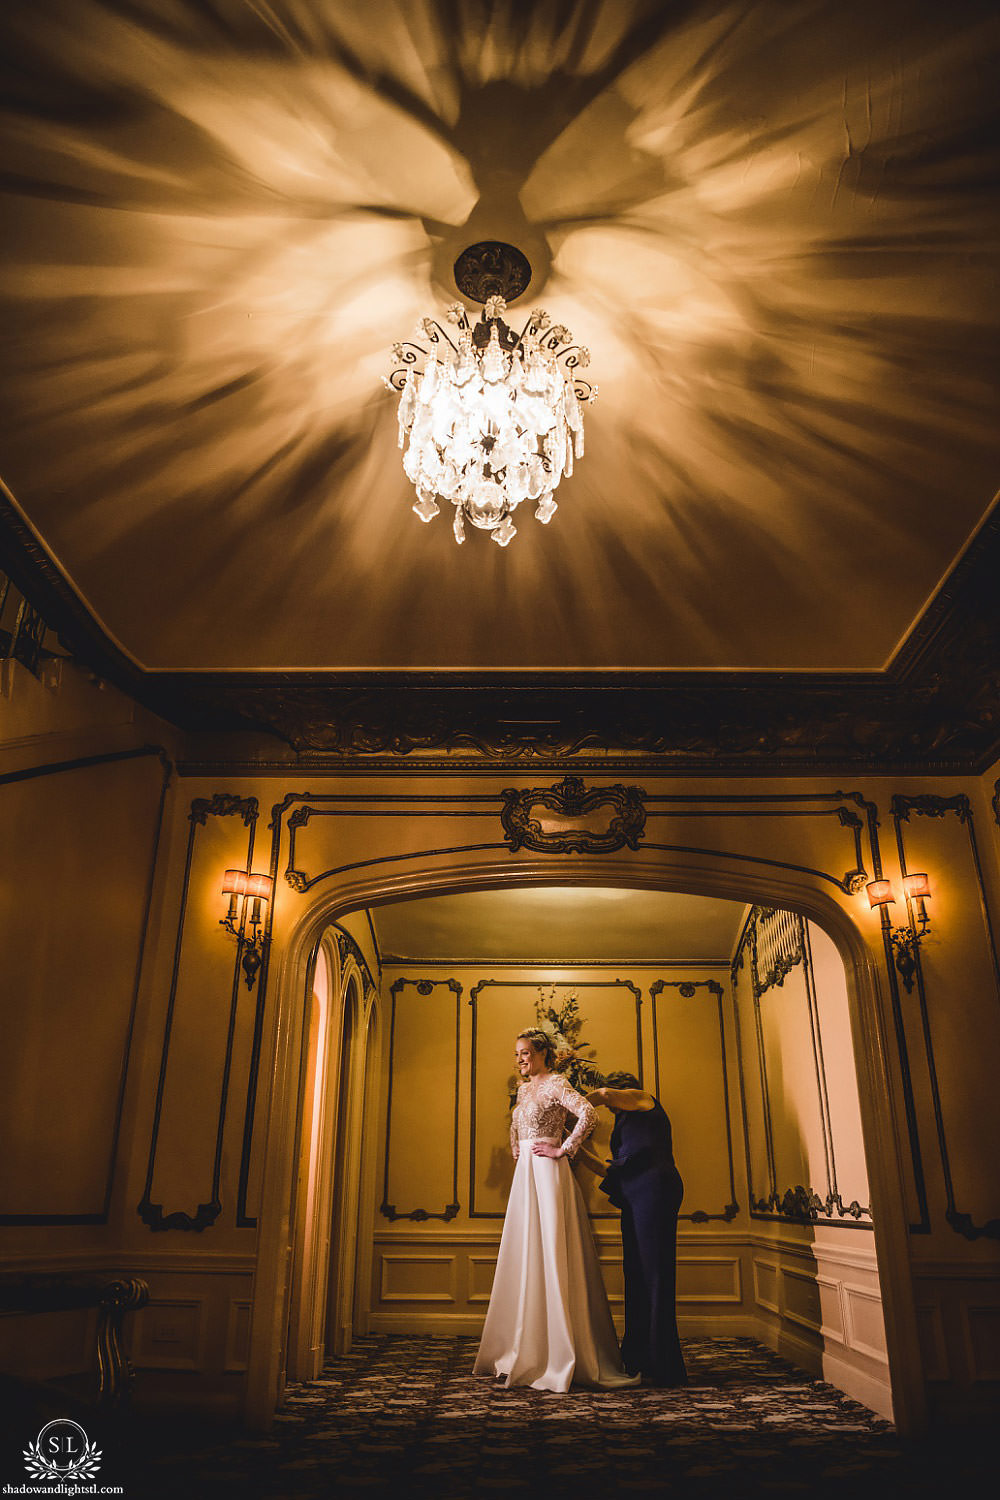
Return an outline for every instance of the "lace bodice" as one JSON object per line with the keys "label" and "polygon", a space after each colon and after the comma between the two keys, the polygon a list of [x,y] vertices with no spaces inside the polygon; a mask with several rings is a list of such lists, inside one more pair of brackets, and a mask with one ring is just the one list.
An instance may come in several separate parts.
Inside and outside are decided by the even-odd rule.
{"label": "lace bodice", "polygon": [[576,1126],[563,1144],[564,1154],[572,1157],[597,1124],[597,1113],[583,1096],[576,1092],[562,1074],[550,1073],[519,1085],[511,1122],[511,1150],[516,1159],[519,1153],[519,1141],[541,1137],[561,1140],[567,1114],[576,1116]]}

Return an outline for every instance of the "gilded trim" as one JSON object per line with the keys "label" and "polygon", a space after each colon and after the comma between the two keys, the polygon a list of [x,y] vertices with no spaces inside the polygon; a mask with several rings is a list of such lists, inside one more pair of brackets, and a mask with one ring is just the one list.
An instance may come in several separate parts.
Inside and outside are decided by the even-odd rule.
{"label": "gilded trim", "polygon": [[[587,790],[581,777],[569,774],[550,788],[506,789],[501,793],[504,805],[500,820],[511,852],[523,849],[544,853],[612,853],[626,847],[637,852],[645,829],[646,815],[643,805],[646,794],[642,788],[620,784]],[[602,834],[584,826],[545,831],[540,820],[532,815],[535,807],[544,807],[565,820],[581,820],[604,808],[613,809],[606,829]]]}

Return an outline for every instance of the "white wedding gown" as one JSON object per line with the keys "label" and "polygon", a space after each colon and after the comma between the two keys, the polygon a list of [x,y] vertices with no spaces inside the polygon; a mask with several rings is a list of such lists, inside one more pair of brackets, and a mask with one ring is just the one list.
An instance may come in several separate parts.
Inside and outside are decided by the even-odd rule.
{"label": "white wedding gown", "polygon": [[[504,1377],[506,1383],[565,1393],[572,1383],[609,1388],[639,1383],[624,1371],[585,1204],[568,1159],[595,1127],[596,1112],[562,1075],[549,1073],[521,1085],[512,1118],[511,1143],[517,1162],[507,1208],[489,1306],[474,1371]],[[534,1155],[530,1145],[535,1138],[560,1145],[567,1113],[576,1117],[576,1126],[566,1141],[567,1156],[556,1158]]]}

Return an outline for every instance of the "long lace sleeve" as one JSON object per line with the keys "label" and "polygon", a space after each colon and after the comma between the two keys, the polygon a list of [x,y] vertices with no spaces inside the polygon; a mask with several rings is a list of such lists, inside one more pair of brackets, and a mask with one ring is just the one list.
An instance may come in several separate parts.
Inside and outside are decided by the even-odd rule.
{"label": "long lace sleeve", "polygon": [[520,1103],[521,1095],[521,1088],[519,1085],[517,1097],[517,1101],[511,1113],[510,1134],[510,1145],[512,1155],[515,1161],[518,1160],[519,1154],[518,1126],[517,1121],[517,1110]]}
{"label": "long lace sleeve", "polygon": [[584,1097],[575,1091],[566,1079],[560,1076],[556,1096],[560,1105],[570,1114],[576,1117],[576,1125],[563,1144],[563,1153],[572,1159],[584,1141],[593,1131],[598,1121],[597,1113]]}

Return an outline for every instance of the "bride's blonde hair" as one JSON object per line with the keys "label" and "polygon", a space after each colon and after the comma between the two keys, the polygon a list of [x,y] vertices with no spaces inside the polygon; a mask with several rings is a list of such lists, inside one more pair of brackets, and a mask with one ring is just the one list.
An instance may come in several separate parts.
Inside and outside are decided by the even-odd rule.
{"label": "bride's blonde hair", "polygon": [[540,1028],[533,1028],[518,1033],[515,1041],[523,1039],[528,1041],[533,1050],[543,1054],[546,1066],[550,1069],[554,1067],[557,1053],[555,1042],[549,1034]]}

